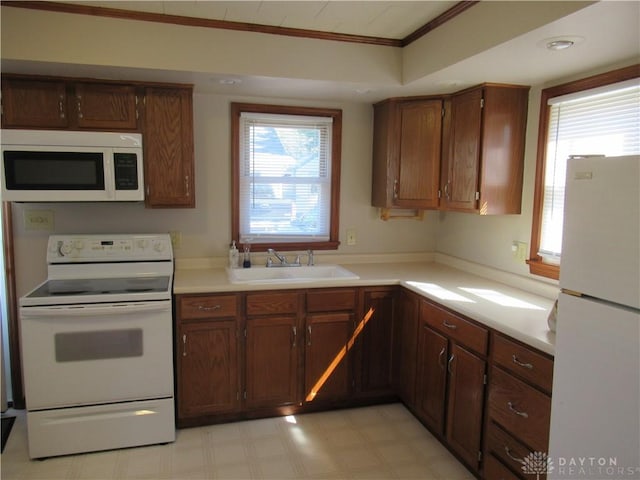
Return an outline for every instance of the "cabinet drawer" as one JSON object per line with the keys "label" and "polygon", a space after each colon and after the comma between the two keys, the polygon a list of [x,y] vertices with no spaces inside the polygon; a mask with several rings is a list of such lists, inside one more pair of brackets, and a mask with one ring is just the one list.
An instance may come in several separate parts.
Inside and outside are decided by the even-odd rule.
{"label": "cabinet drawer", "polygon": [[544,390],[550,393],[552,388],[553,366],[553,360],[533,351],[526,347],[511,341],[499,335],[495,335],[492,352],[493,362],[512,372]]}
{"label": "cabinet drawer", "polygon": [[178,316],[180,320],[228,317],[235,317],[237,314],[237,295],[203,296],[188,296],[180,296],[178,300]]}
{"label": "cabinet drawer", "polygon": [[247,315],[278,314],[294,314],[298,312],[299,304],[299,294],[295,292],[277,292],[279,293],[248,294],[246,297],[246,311]]}
{"label": "cabinet drawer", "polygon": [[[492,422],[489,422],[487,436],[487,443],[488,451],[501,460],[506,465],[510,467],[513,471],[518,472],[523,476],[523,463],[533,452],[527,447],[508,433]],[[541,474],[540,479],[545,479],[547,475]]]}
{"label": "cabinet drawer", "polygon": [[479,353],[483,354],[487,354],[488,336],[488,330],[439,308],[427,302],[422,302],[421,307],[421,318],[425,320],[431,327],[441,332],[450,338],[462,344]]}
{"label": "cabinet drawer", "polygon": [[353,289],[337,289],[333,290],[328,290],[312,291],[308,292],[306,297],[307,303],[307,312],[317,312],[332,311],[351,310],[355,309],[356,301],[356,291]]}
{"label": "cabinet drawer", "polygon": [[551,400],[549,396],[542,393],[498,368],[492,368],[489,392],[489,415],[492,420],[501,425],[509,432],[515,435],[534,451],[546,452],[548,445]]}
{"label": "cabinet drawer", "polygon": [[520,478],[512,472],[501,463],[492,455],[488,455],[484,467],[484,473],[483,477],[488,480],[520,480]]}

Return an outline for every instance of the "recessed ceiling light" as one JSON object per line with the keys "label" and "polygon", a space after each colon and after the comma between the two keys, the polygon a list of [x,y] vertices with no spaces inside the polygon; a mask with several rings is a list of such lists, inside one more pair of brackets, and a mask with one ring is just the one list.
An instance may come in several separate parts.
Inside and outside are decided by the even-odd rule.
{"label": "recessed ceiling light", "polygon": [[544,48],[548,50],[555,51],[560,51],[565,50],[583,41],[584,39],[583,37],[575,36],[563,36],[559,37],[549,38],[539,41],[537,44],[540,48]]}
{"label": "recessed ceiling light", "polygon": [[555,40],[548,42],[546,45],[547,49],[554,50],[563,50],[569,48],[574,45],[574,42],[570,40]]}
{"label": "recessed ceiling light", "polygon": [[218,82],[219,83],[223,85],[236,85],[241,83],[243,81],[242,80],[234,78],[222,78],[224,79],[219,79]]}

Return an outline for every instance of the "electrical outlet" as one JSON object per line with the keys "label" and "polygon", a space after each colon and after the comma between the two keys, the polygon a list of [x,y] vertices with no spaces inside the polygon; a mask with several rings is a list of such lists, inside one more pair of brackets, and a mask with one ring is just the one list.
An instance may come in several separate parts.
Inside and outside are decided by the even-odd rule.
{"label": "electrical outlet", "polygon": [[182,237],[182,235],[180,231],[170,231],[169,234],[171,239],[172,245],[174,249],[177,249],[181,247]]}
{"label": "electrical outlet", "polygon": [[356,245],[356,230],[353,228],[349,228],[351,229],[347,229],[346,235],[347,239],[347,244],[348,246],[352,246]]}
{"label": "electrical outlet", "polygon": [[54,229],[54,212],[51,210],[36,210],[28,209],[24,211],[24,228],[28,231],[41,231],[52,232]]}
{"label": "electrical outlet", "polygon": [[512,245],[512,251],[513,257],[517,262],[525,263],[527,258],[527,243],[518,241],[514,241]]}

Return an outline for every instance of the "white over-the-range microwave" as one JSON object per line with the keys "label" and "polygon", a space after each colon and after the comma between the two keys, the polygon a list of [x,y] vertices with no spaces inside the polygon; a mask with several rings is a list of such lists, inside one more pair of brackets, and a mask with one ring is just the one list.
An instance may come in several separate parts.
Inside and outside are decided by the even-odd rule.
{"label": "white over-the-range microwave", "polygon": [[1,192],[3,201],[29,202],[99,202],[117,201],[130,202],[144,200],[142,135],[137,133],[70,131],[32,130],[5,130],[0,135],[2,160],[1,177]]}

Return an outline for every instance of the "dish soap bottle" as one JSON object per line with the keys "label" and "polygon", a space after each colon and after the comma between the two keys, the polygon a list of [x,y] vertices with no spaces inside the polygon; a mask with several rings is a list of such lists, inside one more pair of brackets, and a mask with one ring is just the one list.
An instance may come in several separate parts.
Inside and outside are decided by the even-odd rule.
{"label": "dish soap bottle", "polygon": [[250,244],[245,242],[244,247],[244,248],[243,268],[250,268],[251,266],[250,253]]}
{"label": "dish soap bottle", "polygon": [[230,268],[234,269],[239,267],[239,252],[236,246],[235,241],[233,239],[231,247],[229,251],[229,268]]}

